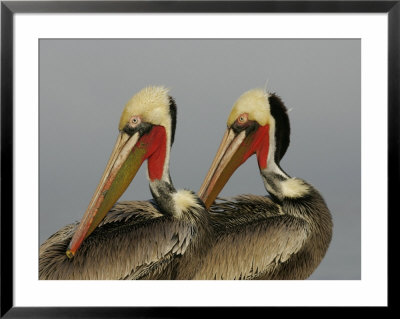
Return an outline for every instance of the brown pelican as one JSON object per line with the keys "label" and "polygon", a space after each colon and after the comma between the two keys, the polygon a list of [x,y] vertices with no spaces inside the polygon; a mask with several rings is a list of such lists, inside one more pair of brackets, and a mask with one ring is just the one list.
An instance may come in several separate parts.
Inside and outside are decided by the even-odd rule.
{"label": "brown pelican", "polygon": [[[101,180],[79,225],[76,223],[65,226],[45,241],[40,247],[39,266],[39,279],[189,279],[193,276],[197,266],[201,264],[201,256],[208,246],[209,234],[209,216],[203,204],[193,192],[186,190],[175,190],[169,174],[169,161],[170,147],[173,143],[176,123],[176,104],[165,87],[147,87],[132,97],[123,110],[119,125],[119,135]],[[148,165],[148,176],[154,201],[131,201],[114,204],[126,189],[141,165],[147,159]]]}
{"label": "brown pelican", "polygon": [[[286,108],[278,95],[266,93],[263,89],[254,89],[243,94],[235,103],[227,121],[227,130],[207,175],[200,189],[199,193],[211,215],[211,220],[216,240],[206,255],[202,264],[194,279],[307,279],[319,264],[327,251],[332,235],[332,222],[330,213],[320,193],[313,187],[302,179],[291,177],[283,171],[279,164],[287,149],[289,142],[290,127]],[[243,195],[212,205],[217,196],[235,170],[253,154],[256,154],[261,175],[270,197],[250,195]]]}

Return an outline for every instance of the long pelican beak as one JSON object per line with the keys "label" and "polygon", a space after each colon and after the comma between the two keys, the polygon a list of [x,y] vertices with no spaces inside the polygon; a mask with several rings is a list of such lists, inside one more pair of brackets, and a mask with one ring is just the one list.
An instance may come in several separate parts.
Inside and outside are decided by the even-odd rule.
{"label": "long pelican beak", "polygon": [[257,153],[258,161],[260,168],[266,167],[266,162],[269,144],[268,139],[269,125],[259,127],[255,130],[248,132],[244,130],[239,133],[235,133],[233,129],[228,128],[224,135],[221,143],[214,159],[203,183],[200,188],[198,195],[204,202],[207,209],[211,206],[214,201],[236,169],[252,155]]}
{"label": "long pelican beak", "polygon": [[208,209],[214,201],[235,170],[246,160],[245,155],[248,145],[245,130],[236,135],[232,129],[228,129],[224,135],[218,150],[205,179],[199,191],[199,196],[203,201]]}
{"label": "long pelican beak", "polygon": [[115,203],[127,188],[139,169],[145,159],[145,155],[147,150],[145,146],[139,145],[138,141],[140,137],[138,132],[130,136],[122,131],[119,135],[102,177],[83,217],[70,243],[66,253],[69,258],[72,258],[83,241],[99,224]]}

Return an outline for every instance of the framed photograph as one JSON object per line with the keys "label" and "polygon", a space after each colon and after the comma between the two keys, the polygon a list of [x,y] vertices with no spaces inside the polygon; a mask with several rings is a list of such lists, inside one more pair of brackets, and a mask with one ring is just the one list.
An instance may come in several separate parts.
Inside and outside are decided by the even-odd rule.
{"label": "framed photograph", "polygon": [[[1,106],[2,165],[1,177],[1,316],[78,317],[176,317],[210,309],[222,315],[224,307],[237,307],[239,311],[252,311],[247,307],[327,307],[331,306],[388,307],[388,229],[390,212],[396,209],[394,190],[399,181],[398,157],[400,5],[397,1],[28,1],[1,1]],[[279,165],[286,174],[303,179],[315,187],[321,194],[332,215],[333,233],[327,252],[319,265],[306,280],[40,280],[39,275],[39,247],[53,234],[66,225],[79,221],[86,209],[105,167],[118,133],[121,111],[134,94],[148,86],[165,86],[175,102],[177,110],[176,134],[169,158],[169,171],[175,188],[198,192],[214,157],[227,126],[227,119],[235,102],[244,93],[257,88],[280,96],[287,109],[290,122],[290,144]],[[227,198],[241,194],[268,195],[259,172],[263,165],[253,156],[236,170],[218,196]],[[119,201],[151,199],[146,163],[142,166]]]}

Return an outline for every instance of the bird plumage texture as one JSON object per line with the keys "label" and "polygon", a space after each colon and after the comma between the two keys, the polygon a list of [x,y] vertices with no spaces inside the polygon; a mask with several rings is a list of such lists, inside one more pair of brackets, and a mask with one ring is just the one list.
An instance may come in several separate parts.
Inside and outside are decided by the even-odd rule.
{"label": "bird plumage texture", "polygon": [[331,216],[322,197],[310,184],[310,191],[307,196],[300,199],[285,198],[280,202],[272,197],[251,195],[241,195],[231,198],[218,200],[209,208],[215,239],[211,248],[205,256],[202,264],[194,279],[225,279],[229,280],[238,279],[307,279],[319,264],[324,256],[331,240],[332,234],[332,223]]}
{"label": "bird plumage texture", "polygon": [[[176,271],[180,263],[184,264],[195,259],[200,265],[202,260],[198,260],[207,248],[208,233],[207,220],[202,215],[189,218],[182,218],[178,221],[172,216],[161,213],[159,208],[155,202],[151,201],[129,201],[117,203],[110,211],[96,229],[83,243],[78,254],[72,259],[67,258],[65,252],[78,223],[73,223],[62,228],[40,246],[39,279],[62,279],[67,280],[76,279],[85,280],[89,279],[94,280],[175,279]],[[196,267],[187,271],[183,268],[180,272],[179,278],[190,279]],[[191,254],[190,261],[183,258],[185,253]]]}

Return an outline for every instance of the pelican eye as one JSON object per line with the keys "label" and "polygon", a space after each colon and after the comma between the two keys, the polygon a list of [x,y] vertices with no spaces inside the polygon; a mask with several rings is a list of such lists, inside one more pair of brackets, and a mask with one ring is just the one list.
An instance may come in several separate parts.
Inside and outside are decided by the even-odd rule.
{"label": "pelican eye", "polygon": [[244,114],[241,114],[238,118],[237,120],[239,124],[243,124],[247,122],[248,118],[248,116],[245,112]]}
{"label": "pelican eye", "polygon": [[134,127],[141,123],[141,120],[139,116],[134,116],[130,119],[129,123],[131,127]]}

